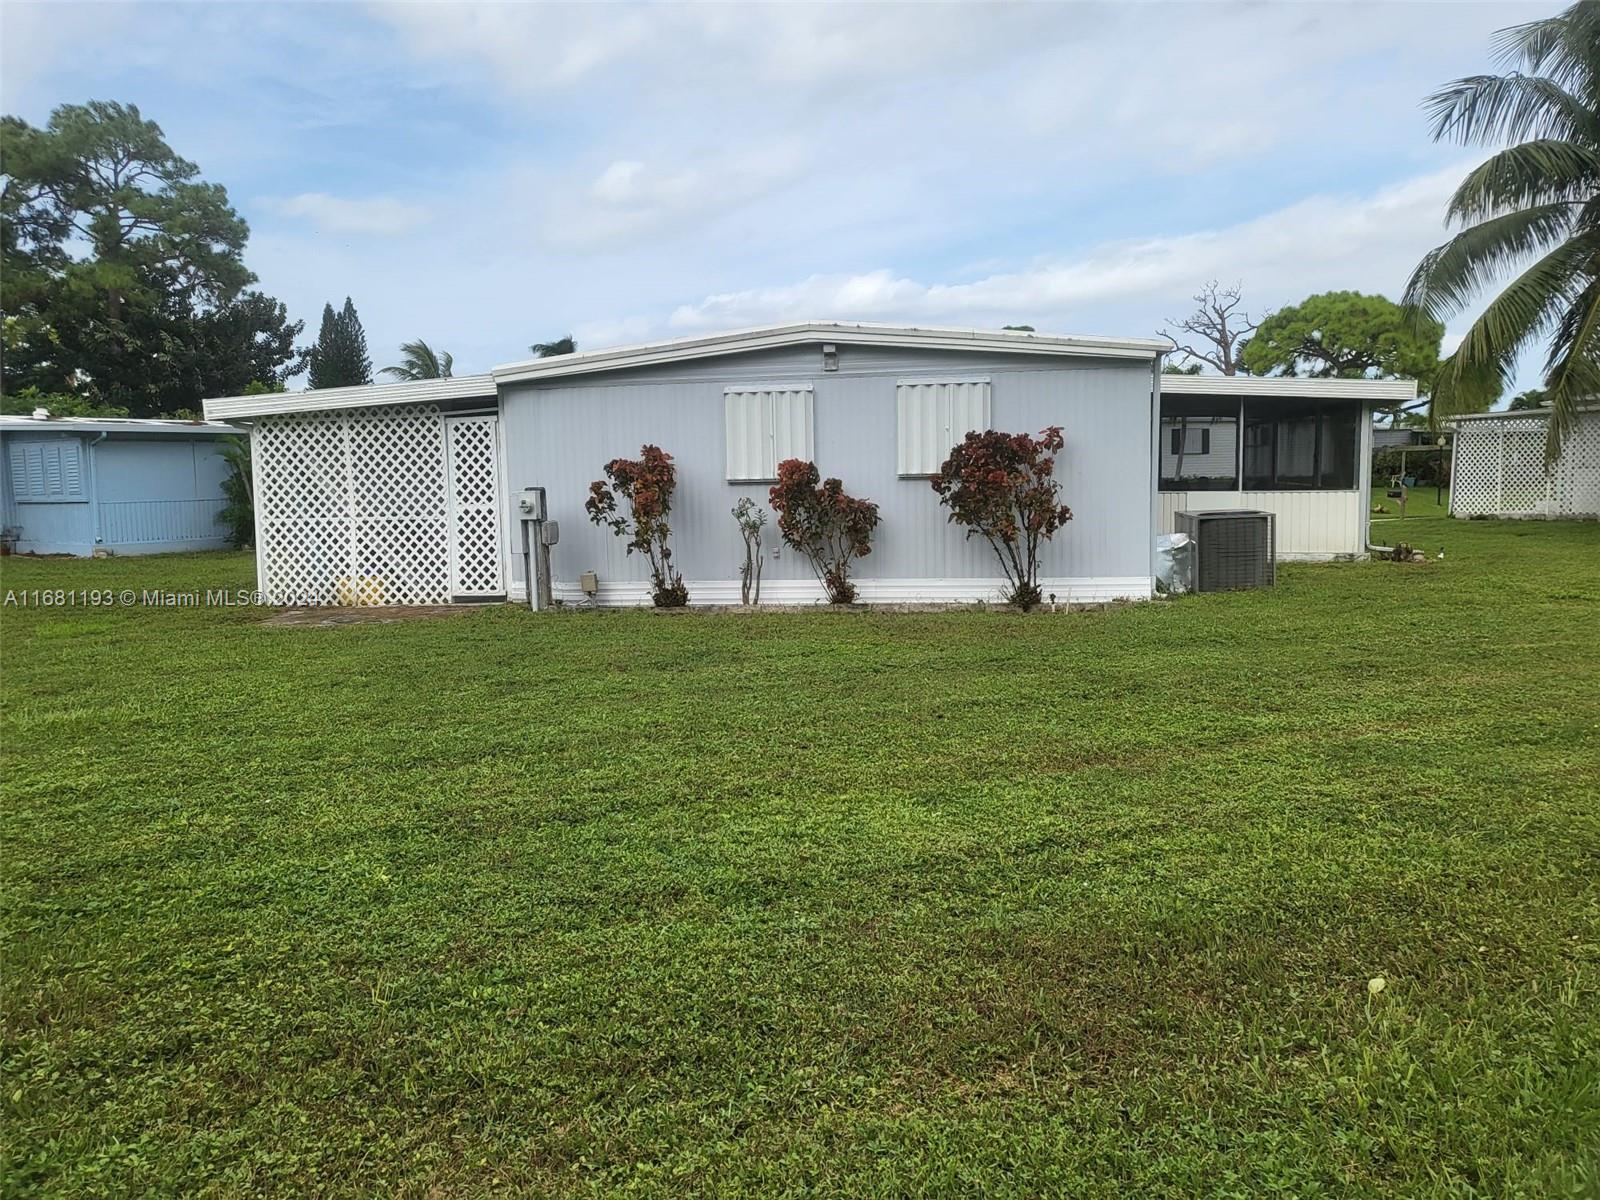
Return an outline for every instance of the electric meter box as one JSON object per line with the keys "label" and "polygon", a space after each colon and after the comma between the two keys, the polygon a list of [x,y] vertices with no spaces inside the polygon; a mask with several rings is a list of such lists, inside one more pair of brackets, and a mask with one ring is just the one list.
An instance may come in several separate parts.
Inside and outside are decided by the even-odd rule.
{"label": "electric meter box", "polygon": [[541,487],[530,487],[524,489],[518,501],[519,514],[526,520],[544,521],[546,517],[545,488]]}

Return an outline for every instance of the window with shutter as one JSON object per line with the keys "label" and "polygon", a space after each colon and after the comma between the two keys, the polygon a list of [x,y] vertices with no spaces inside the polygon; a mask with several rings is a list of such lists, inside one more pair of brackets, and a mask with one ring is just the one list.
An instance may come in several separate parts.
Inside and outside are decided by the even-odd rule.
{"label": "window with shutter", "polygon": [[12,441],[10,447],[10,463],[13,497],[19,503],[86,502],[80,442],[76,438],[44,441]]}
{"label": "window with shutter", "polygon": [[744,385],[725,388],[726,479],[731,482],[775,482],[778,463],[790,458],[814,459],[813,392],[809,386],[777,385]]}
{"label": "window with shutter", "polygon": [[931,476],[938,473],[950,452],[969,432],[985,430],[990,426],[990,383],[987,378],[943,381],[900,381],[897,385],[898,434],[898,474],[903,477]]}

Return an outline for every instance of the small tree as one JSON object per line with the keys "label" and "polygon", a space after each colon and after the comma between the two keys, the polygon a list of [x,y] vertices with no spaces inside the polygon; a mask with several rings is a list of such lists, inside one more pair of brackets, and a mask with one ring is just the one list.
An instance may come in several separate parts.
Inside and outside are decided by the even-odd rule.
{"label": "small tree", "polygon": [[747,496],[739,500],[732,510],[732,514],[738,524],[744,544],[745,558],[740,568],[741,586],[741,604],[748,605],[759,603],[762,568],[762,532],[767,520],[767,513]]}
{"label": "small tree", "polygon": [[371,366],[364,330],[351,299],[347,296],[342,310],[336,313],[331,304],[326,304],[317,341],[310,349],[308,356],[309,373],[308,382],[310,388],[317,389],[363,385],[372,383]]}
{"label": "small tree", "polygon": [[[653,445],[642,445],[640,460],[614,459],[603,468],[611,483],[601,480],[592,481],[585,507],[593,524],[610,526],[618,536],[626,537],[628,553],[643,553],[650,561],[653,603],[662,609],[687,605],[688,595],[685,583],[673,565],[668,518],[676,479],[672,456]],[[619,512],[618,497],[628,505],[626,515]]]}
{"label": "small tree", "polygon": [[785,542],[808,558],[832,603],[845,605],[854,601],[857,593],[848,578],[850,560],[870,554],[872,534],[879,521],[878,505],[848,496],[837,477],[821,481],[817,467],[809,461],[789,459],[778,464],[778,483],[769,490],[770,501],[778,516],[778,528]]}
{"label": "small tree", "polygon": [[231,470],[221,485],[225,503],[216,520],[227,528],[229,543],[235,548],[247,548],[254,545],[255,532],[253,471],[249,440],[241,435],[221,439],[218,449],[219,455]]}
{"label": "small tree", "polygon": [[950,512],[949,520],[967,527],[967,536],[982,535],[995,551],[1010,587],[1007,601],[1025,610],[1039,603],[1038,551],[1072,516],[1070,509],[1059,502],[1060,487],[1053,477],[1056,453],[1065,445],[1060,426],[1042,430],[1037,437],[993,431],[971,432],[953,449],[931,485]]}

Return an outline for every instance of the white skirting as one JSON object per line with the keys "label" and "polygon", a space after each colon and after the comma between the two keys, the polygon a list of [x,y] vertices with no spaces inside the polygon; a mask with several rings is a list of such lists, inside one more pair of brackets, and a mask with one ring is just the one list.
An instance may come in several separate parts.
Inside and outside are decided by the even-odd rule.
{"label": "white skirting", "polygon": [[[859,602],[870,604],[968,603],[1002,603],[1006,584],[999,578],[912,578],[855,580]],[[1039,584],[1048,604],[1052,592],[1057,603],[1079,604],[1151,598],[1154,584],[1148,576],[1041,579]],[[593,604],[602,607],[637,607],[651,604],[650,585],[642,581],[601,582],[595,600],[587,599],[576,582],[557,580],[551,589],[556,600],[573,605]],[[823,587],[814,580],[775,579],[762,581],[762,605],[808,605],[825,603]],[[740,600],[740,582],[736,580],[686,581],[691,605],[737,605]],[[512,585],[511,600],[526,601],[526,590],[521,584]]]}

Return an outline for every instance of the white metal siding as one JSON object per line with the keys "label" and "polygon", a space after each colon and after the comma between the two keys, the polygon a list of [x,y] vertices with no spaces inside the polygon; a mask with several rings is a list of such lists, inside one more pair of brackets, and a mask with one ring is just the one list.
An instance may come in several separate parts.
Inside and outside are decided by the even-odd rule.
{"label": "white metal siding", "polygon": [[929,476],[938,472],[952,449],[970,431],[988,429],[990,424],[990,382],[985,379],[958,381],[900,381],[897,386],[898,432],[898,475],[903,476]]}
{"label": "white metal siding", "polygon": [[[993,598],[1001,593],[1000,570],[990,546],[950,523],[927,479],[897,475],[897,383],[982,378],[992,379],[991,427],[1028,433],[1059,424],[1067,437],[1055,470],[1075,519],[1041,552],[1041,575],[1060,596],[1087,599],[1149,589],[1153,531],[1151,371],[1148,363],[1016,362],[961,370],[948,353],[908,362],[906,352],[841,352],[838,372],[822,372],[813,355],[810,378],[786,380],[784,387],[811,386],[815,396],[815,456],[822,473],[841,478],[850,494],[878,503],[882,517],[869,555],[851,566],[865,596],[886,597],[897,587],[901,599]],[[700,364],[708,378],[684,379],[684,367],[660,368],[667,380],[631,379],[608,387],[591,380],[508,387],[501,401],[510,493],[533,484],[547,487],[551,516],[561,523],[561,542],[552,551],[557,594],[566,596],[584,570],[597,571],[604,594],[648,604],[648,567],[609,531],[590,524],[582,506],[605,461],[651,442],[673,454],[679,472],[672,513],[674,556],[697,602],[738,597],[738,568],[744,547],[728,509],[743,496],[767,506],[766,485],[726,481],[725,390],[747,388],[752,380],[776,384],[787,360],[775,355],[737,367],[713,359]],[[817,588],[809,564],[782,543],[770,526],[762,598],[777,604],[788,586]],[[524,565],[515,553],[509,562],[517,590]]]}
{"label": "white metal siding", "polygon": [[1276,515],[1277,552],[1282,557],[1315,559],[1362,554],[1366,541],[1366,492],[1353,489],[1336,491],[1241,491],[1160,492],[1160,523],[1162,532],[1175,532],[1174,514],[1179,511],[1201,511],[1239,508],[1268,511]]}
{"label": "white metal siding", "polygon": [[790,458],[798,458],[810,461],[814,459],[813,392],[809,387],[730,387],[725,390],[726,479],[731,482],[776,481],[778,463]]}

